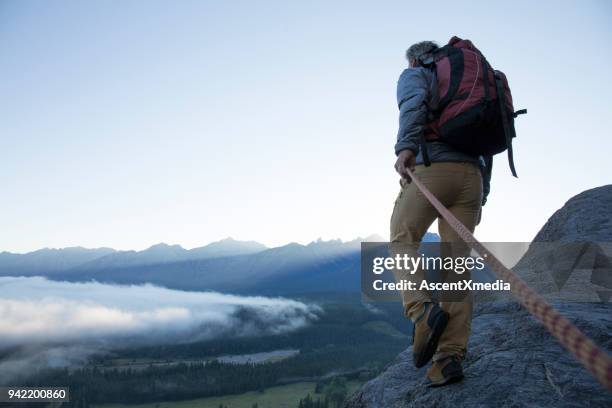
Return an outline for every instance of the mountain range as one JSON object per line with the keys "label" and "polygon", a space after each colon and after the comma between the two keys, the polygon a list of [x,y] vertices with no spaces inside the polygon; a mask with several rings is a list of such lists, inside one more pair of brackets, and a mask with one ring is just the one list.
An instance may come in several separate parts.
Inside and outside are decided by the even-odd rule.
{"label": "mountain range", "polygon": [[[44,249],[24,254],[0,253],[0,276],[45,276],[50,279],[72,281],[87,281],[94,280],[107,283],[130,284],[150,283],[180,290],[211,290],[242,294],[283,295],[301,293],[335,291],[360,291],[360,242],[383,241],[381,237],[373,235],[345,242],[338,240],[318,240],[306,245],[294,243],[272,248],[253,241],[237,241],[230,238],[201,247],[187,250],[178,245],[158,244],[142,251],[118,251],[108,248],[88,249],[82,248]],[[438,235],[428,233],[424,241],[439,241]]]}
{"label": "mountain range", "polygon": [[67,271],[75,268],[85,270],[110,269],[117,267],[138,266],[174,262],[188,260],[240,255],[255,253],[267,249],[266,245],[253,241],[241,241],[228,238],[188,250],[178,245],[171,245],[160,243],[141,251],[118,251],[111,248],[99,248],[91,249],[80,247],[71,247],[58,249],[46,248],[23,254],[18,254],[7,252],[0,253],[0,275],[47,275]]}

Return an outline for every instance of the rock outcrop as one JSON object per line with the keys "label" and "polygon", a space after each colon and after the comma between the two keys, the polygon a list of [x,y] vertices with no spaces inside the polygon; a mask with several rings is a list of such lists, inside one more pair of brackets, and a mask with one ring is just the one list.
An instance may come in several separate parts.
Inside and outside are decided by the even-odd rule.
{"label": "rock outcrop", "polygon": [[573,197],[561,208],[552,215],[533,240],[535,242],[574,242],[581,241],[612,242],[612,185],[604,186],[587,190]]}
{"label": "rock outcrop", "polygon": [[[426,367],[417,370],[413,364],[411,347],[400,354],[379,376],[368,382],[347,401],[346,408],[467,407],[612,407],[612,394],[602,386],[532,317],[515,301],[499,300],[476,304],[468,355],[463,363],[465,379],[459,383],[439,388],[426,388],[425,383]],[[584,192],[572,198],[548,220],[534,240],[541,242],[612,242],[612,186],[605,186]],[[612,304],[601,299],[597,302],[555,301],[554,305],[580,329],[608,352],[612,352]],[[519,264],[538,263],[538,255],[531,251]],[[607,286],[609,276],[597,276],[595,284]],[[595,248],[595,256],[600,256],[607,251]],[[602,261],[605,269],[609,259]],[[588,278],[594,280],[592,273]]]}
{"label": "rock outcrop", "polygon": [[527,284],[550,301],[565,301],[608,302],[612,296],[612,184],[602,187],[591,189],[579,194],[572,198],[560,209],[555,212],[537,234],[526,253],[513,269],[525,280]]}

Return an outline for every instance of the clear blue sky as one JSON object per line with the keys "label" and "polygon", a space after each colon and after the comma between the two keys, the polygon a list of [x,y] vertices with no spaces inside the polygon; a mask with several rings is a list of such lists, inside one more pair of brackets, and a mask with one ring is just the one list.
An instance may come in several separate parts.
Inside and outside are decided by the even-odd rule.
{"label": "clear blue sky", "polygon": [[471,39],[511,81],[516,107],[530,109],[517,123],[516,162],[520,180],[511,178],[504,156],[497,159],[490,198],[476,236],[486,241],[529,241],[554,210],[577,192],[611,182],[612,170],[612,83],[607,76],[612,65],[612,3],[605,1],[496,2],[354,1],[3,1],[0,9],[0,250],[22,252],[44,247],[109,246],[121,249],[141,249],[161,241],[191,247],[228,236],[276,245],[292,241],[308,242],[319,237],[349,239],[375,232],[387,237],[389,216],[399,187],[393,168],[397,113],[395,90],[397,78],[406,65],[404,50],[414,42],[428,38],[444,43],[454,34]]}

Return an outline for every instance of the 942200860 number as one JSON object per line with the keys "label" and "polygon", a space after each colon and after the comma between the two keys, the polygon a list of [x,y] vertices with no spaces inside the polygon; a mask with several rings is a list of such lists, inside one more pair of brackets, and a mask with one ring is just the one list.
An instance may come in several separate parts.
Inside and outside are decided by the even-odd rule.
{"label": "942200860 number", "polygon": [[0,387],[0,402],[10,402],[25,401],[32,402],[56,402],[60,401],[65,402],[69,401],[69,391],[68,387]]}

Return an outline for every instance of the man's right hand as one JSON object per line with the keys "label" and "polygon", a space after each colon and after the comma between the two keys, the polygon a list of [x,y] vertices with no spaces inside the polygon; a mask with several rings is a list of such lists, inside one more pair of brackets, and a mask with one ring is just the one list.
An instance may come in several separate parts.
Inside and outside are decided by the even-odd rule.
{"label": "man's right hand", "polygon": [[409,149],[405,149],[400,152],[398,156],[397,160],[395,164],[395,168],[398,173],[402,179],[400,182],[402,185],[406,183],[410,183],[411,179],[406,170],[407,168],[414,172],[416,162],[416,158],[413,152]]}

